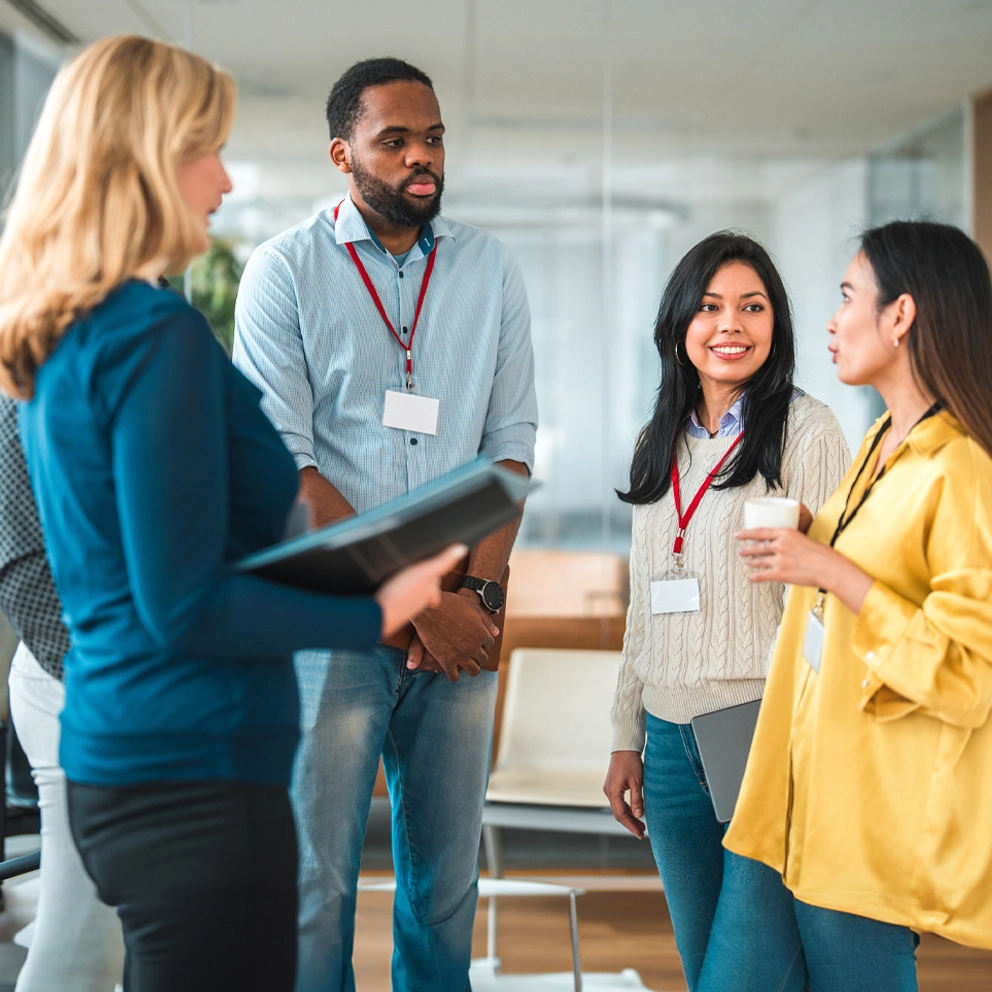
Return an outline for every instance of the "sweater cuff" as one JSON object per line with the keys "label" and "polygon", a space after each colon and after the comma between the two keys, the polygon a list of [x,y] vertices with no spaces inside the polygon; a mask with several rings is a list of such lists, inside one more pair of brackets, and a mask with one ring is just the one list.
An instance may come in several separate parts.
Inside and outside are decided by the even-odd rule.
{"label": "sweater cuff", "polygon": [[642,753],[646,740],[645,727],[645,712],[642,708],[637,714],[614,719],[612,751],[630,750]]}

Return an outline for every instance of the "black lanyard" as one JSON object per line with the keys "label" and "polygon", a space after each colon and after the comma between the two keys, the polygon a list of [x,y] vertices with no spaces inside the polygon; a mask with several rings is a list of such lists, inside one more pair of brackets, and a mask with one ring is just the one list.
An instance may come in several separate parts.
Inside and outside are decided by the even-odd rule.
{"label": "black lanyard", "polygon": [[[851,498],[863,473],[866,469],[875,450],[881,442],[884,435],[891,426],[891,415],[881,426],[856,474],[846,499],[844,507],[829,543],[829,547],[833,548],[840,535],[847,529],[871,494],[875,486],[886,473],[887,465],[883,467],[868,486],[855,507],[849,512]],[[940,411],[940,402],[933,404],[913,426],[907,436],[921,423]],[[820,588],[818,592],[821,599],[826,595],[826,590]]]}

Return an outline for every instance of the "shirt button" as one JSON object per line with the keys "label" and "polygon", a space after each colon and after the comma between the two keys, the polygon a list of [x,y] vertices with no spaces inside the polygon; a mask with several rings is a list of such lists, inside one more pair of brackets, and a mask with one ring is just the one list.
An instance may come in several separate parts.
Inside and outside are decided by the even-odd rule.
{"label": "shirt button", "polygon": [[418,443],[418,439],[416,438],[410,438],[410,444],[415,447]]}
{"label": "shirt button", "polygon": [[400,279],[404,278],[404,273],[401,271],[399,271],[398,274]]}
{"label": "shirt button", "polygon": [[862,682],[861,684],[862,688],[868,688],[870,685],[870,680],[869,678],[865,678]]}
{"label": "shirt button", "polygon": [[408,332],[408,327],[404,326],[403,328],[402,326],[402,332],[403,334],[407,334]]}
{"label": "shirt button", "polygon": [[873,650],[869,650],[866,654],[866,660],[870,661],[874,660],[875,656],[875,652]]}

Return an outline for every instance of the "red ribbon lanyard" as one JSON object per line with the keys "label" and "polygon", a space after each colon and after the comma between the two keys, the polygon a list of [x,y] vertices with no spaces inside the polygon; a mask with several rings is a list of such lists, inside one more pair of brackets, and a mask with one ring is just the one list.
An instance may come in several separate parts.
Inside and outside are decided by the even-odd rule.
{"label": "red ribbon lanyard", "polygon": [[673,546],[673,553],[677,558],[681,556],[683,547],[683,538],[689,524],[705,493],[726,460],[743,436],[743,431],[741,431],[716,465],[708,475],[691,501],[685,513],[682,514],[679,472],[677,462],[677,458],[673,456],[672,473],[671,478],[676,511],[678,520],[678,531]]}
{"label": "red ribbon lanyard", "polygon": [[[429,255],[416,306],[413,321],[410,328],[409,341],[405,343],[397,333],[389,318],[373,283],[353,244],[346,241],[345,246],[387,328],[406,354],[406,384],[408,391],[413,391],[412,368],[412,344],[424,301],[434,268],[436,257],[436,243]],[[336,206],[333,217],[336,223],[342,202]]]}

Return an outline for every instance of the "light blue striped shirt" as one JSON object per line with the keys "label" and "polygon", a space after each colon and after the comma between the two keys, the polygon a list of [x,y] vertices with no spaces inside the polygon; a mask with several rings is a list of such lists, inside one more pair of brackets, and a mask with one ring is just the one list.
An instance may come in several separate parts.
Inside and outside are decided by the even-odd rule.
{"label": "light blue striped shirt", "polygon": [[[744,430],[743,406],[746,390],[740,396],[722,417],[718,429],[713,437],[735,436]],[[685,425],[686,432],[689,436],[697,438],[707,438],[711,436],[698,417],[697,409],[693,408]],[[805,393],[795,387],[790,400],[790,404]]]}
{"label": "light blue striped shirt", "polygon": [[[743,429],[743,412],[744,392],[722,417],[717,431],[714,437],[721,437],[739,434]],[[697,438],[707,438],[711,436],[699,419],[697,411],[694,407],[690,413],[685,429],[689,436]]]}
{"label": "light blue striped shirt", "polygon": [[[443,217],[436,218],[400,264],[381,247],[349,197],[342,203],[337,223],[328,209],[257,247],[247,264],[237,297],[234,363],[264,392],[262,406],[301,467],[314,466],[361,513],[433,480],[480,455],[523,462],[532,470],[537,419],[529,309],[521,272],[504,245],[487,232]],[[386,390],[405,391],[405,351],[389,332],[346,249],[353,242],[395,328],[404,337],[409,334],[428,254],[435,249],[437,258],[412,346],[414,393],[440,400],[437,436],[382,426]]]}

